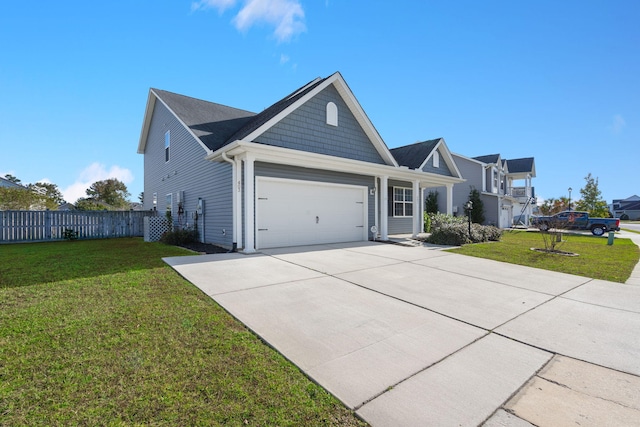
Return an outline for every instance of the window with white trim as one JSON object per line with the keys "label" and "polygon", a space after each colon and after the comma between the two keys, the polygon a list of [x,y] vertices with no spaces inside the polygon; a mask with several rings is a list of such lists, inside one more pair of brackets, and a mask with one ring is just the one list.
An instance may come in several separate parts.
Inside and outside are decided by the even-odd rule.
{"label": "window with white trim", "polygon": [[170,193],[166,195],[166,212],[169,212],[171,215],[172,213],[172,205],[173,197],[172,193]]}
{"label": "window with white trim", "polygon": [[435,168],[439,168],[440,158],[438,151],[435,151],[433,154],[433,167]]}
{"label": "window with white trim", "polygon": [[170,130],[167,130],[165,134],[165,162],[168,162],[170,158]]}
{"label": "window with white trim", "polygon": [[413,192],[412,188],[397,187],[393,187],[393,217],[411,217],[413,212]]}
{"label": "window with white trim", "polygon": [[326,106],[326,124],[334,126],[338,126],[338,110],[336,104],[332,102],[328,102]]}

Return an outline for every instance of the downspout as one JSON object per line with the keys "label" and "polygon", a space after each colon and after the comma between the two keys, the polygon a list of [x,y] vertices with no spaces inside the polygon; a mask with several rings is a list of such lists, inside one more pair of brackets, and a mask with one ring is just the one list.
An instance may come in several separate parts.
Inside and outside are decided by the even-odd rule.
{"label": "downspout", "polygon": [[[223,160],[231,164],[232,168],[232,219],[235,218],[236,213],[237,199],[237,194],[235,189],[237,177],[237,172],[236,163],[227,156],[226,152],[222,152],[221,156]],[[237,252],[237,228],[234,219],[233,223],[232,240],[232,248],[229,252]]]}
{"label": "downspout", "polygon": [[374,179],[375,186],[374,189],[374,207],[375,205],[374,214],[374,222],[376,229],[375,233],[373,233],[373,240],[376,241],[378,237],[379,229],[379,197],[378,190],[379,192],[378,183],[378,179],[377,175]]}

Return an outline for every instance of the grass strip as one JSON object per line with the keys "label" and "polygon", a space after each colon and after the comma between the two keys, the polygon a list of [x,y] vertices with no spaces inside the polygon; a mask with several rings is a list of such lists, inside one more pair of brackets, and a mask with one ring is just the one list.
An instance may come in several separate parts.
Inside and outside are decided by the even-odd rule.
{"label": "grass strip", "polygon": [[542,237],[539,232],[517,231],[510,231],[504,233],[500,242],[494,242],[466,245],[460,248],[454,248],[449,251],[461,254],[571,274],[615,282],[624,283],[629,278],[634,267],[640,258],[640,249],[629,239],[615,239],[614,245],[608,246],[606,237],[600,237],[569,234],[563,234],[564,241],[559,248],[563,251],[576,253],[580,256],[573,257],[537,252],[530,248],[544,248]]}

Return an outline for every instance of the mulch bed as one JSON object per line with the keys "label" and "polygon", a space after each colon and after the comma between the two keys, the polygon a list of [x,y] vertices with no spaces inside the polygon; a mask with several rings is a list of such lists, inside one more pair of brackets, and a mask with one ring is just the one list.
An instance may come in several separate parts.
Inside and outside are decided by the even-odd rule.
{"label": "mulch bed", "polygon": [[180,245],[180,246],[203,254],[207,254],[226,253],[230,250],[211,244],[201,243],[199,242],[192,243],[188,243]]}

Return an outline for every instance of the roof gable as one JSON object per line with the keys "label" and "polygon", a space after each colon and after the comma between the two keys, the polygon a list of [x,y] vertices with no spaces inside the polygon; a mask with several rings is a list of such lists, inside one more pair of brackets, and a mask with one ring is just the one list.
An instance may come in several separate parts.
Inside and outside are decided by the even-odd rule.
{"label": "roof gable", "polygon": [[433,152],[441,138],[429,140],[394,148],[390,150],[397,162],[401,166],[405,166],[411,169],[418,169]]}
{"label": "roof gable", "polygon": [[389,165],[398,166],[391,153],[346,83],[338,71],[327,78],[314,80],[271,106],[258,115],[249,123],[230,138],[226,143],[231,143],[235,140],[254,141],[261,135],[281,121],[285,117],[322,91],[330,85],[334,86],[384,162]]}
{"label": "roof gable", "polygon": [[255,116],[255,113],[250,112],[162,90],[151,88],[149,95],[138,152],[143,153],[155,104],[159,100],[203,146],[207,151],[214,151],[224,145],[228,138]]}
{"label": "roof gable", "polygon": [[[329,85],[297,108],[293,110],[264,132],[256,137],[253,142],[261,144],[338,157],[380,164],[386,163],[334,85]],[[335,106],[336,118],[335,126],[327,123],[327,109],[329,105]]]}
{"label": "roof gable", "polygon": [[460,179],[462,176],[453,158],[451,153],[446,144],[444,138],[436,138],[438,139],[429,140],[391,149],[391,151],[399,165],[407,167],[411,169],[418,169],[423,170],[431,158],[433,157],[434,153],[438,152],[442,161],[444,161],[451,175]]}

